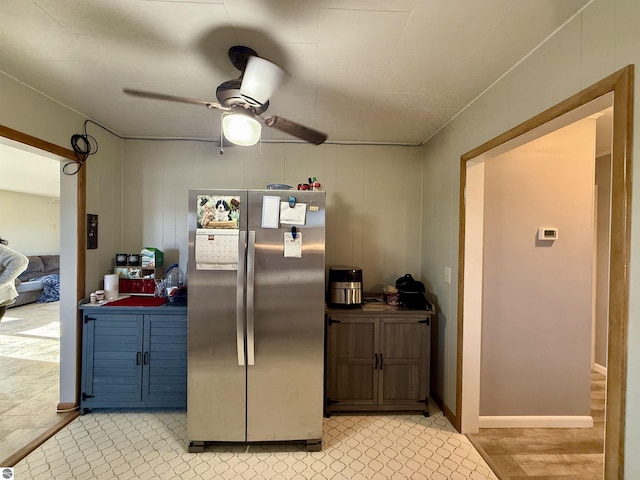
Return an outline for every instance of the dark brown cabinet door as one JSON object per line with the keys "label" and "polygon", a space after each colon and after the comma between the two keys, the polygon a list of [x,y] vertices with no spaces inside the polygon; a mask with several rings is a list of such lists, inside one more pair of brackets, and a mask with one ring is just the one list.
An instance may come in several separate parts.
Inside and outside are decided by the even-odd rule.
{"label": "dark brown cabinet door", "polygon": [[378,380],[378,373],[375,367],[376,349],[378,342],[378,332],[376,319],[341,318],[331,323],[328,329],[328,354],[327,391],[329,405],[338,409],[344,405],[359,406],[374,406],[377,402]]}
{"label": "dark brown cabinet door", "polygon": [[429,326],[425,323],[420,323],[418,319],[380,319],[379,327],[381,331],[380,335],[379,356],[380,354],[379,369],[380,379],[378,389],[378,405],[419,408],[424,405],[428,395],[429,375]]}

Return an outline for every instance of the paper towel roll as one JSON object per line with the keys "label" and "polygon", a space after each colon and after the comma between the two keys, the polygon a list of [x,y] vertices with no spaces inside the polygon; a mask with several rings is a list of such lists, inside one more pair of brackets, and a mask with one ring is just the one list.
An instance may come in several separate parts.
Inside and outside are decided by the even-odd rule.
{"label": "paper towel roll", "polygon": [[104,276],[104,282],[105,300],[113,300],[118,298],[119,294],[119,274],[108,274]]}

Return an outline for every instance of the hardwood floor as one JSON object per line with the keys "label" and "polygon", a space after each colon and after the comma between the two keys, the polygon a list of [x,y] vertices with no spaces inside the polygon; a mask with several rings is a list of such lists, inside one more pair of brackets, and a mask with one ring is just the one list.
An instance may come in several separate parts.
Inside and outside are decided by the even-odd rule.
{"label": "hardwood floor", "polygon": [[573,429],[480,429],[479,434],[471,434],[467,436],[500,480],[603,480],[604,444],[605,396],[606,377],[593,371],[591,377],[591,414],[594,420],[594,427],[590,429],[577,428]]}
{"label": "hardwood floor", "polygon": [[11,467],[40,444],[77,416],[77,412],[57,413],[56,408],[59,401],[59,301],[50,303],[35,303],[9,309],[0,323],[0,467]]}

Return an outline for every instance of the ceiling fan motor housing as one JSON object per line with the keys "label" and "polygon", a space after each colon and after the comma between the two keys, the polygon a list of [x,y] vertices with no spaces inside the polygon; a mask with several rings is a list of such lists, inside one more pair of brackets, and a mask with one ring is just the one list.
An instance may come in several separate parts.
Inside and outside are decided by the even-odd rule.
{"label": "ceiling fan motor housing", "polygon": [[[216,92],[216,96],[220,104],[226,107],[242,107],[246,108],[248,106],[246,98],[241,95],[240,91],[241,83],[241,79],[233,79],[224,82],[217,87]],[[261,105],[251,105],[251,107],[256,114],[261,114],[267,110],[269,103],[268,101]]]}

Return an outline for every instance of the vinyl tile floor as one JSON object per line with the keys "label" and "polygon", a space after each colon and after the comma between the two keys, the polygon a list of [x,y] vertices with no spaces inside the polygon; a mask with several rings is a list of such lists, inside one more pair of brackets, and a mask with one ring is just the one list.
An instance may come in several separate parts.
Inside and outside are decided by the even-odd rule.
{"label": "vinyl tile floor", "polygon": [[[306,452],[303,446],[290,444],[212,445],[202,454],[187,454],[186,415],[184,411],[139,412],[122,410],[110,411],[95,410],[73,421],[19,462],[14,468],[16,479],[96,480],[112,479],[368,479],[493,480],[497,478],[466,437],[457,433],[441,412],[432,406],[432,415],[427,418],[420,415],[336,415],[324,421],[323,448],[321,452]],[[58,303],[52,304],[34,304],[10,309],[0,324],[0,467],[3,457],[28,443],[57,421],[55,410],[58,399]],[[592,413],[600,432],[603,422],[603,378],[593,377]],[[525,463],[502,478],[548,478],[549,471],[536,471]],[[505,442],[513,444],[502,431],[482,445],[489,450]],[[579,476],[561,477],[584,480],[592,477],[591,462],[581,462]],[[532,452],[525,460],[536,461],[542,452]],[[526,442],[529,446],[540,444],[530,439]],[[523,477],[519,469],[531,470]],[[596,442],[602,442],[601,434],[596,434]],[[542,464],[551,465],[549,456]],[[551,449],[558,454],[558,445]],[[595,452],[580,452],[591,456]]]}
{"label": "vinyl tile floor", "polygon": [[[104,479],[365,479],[497,480],[490,469],[464,435],[458,434],[441,412],[432,406],[432,415],[426,418],[421,415],[338,415],[324,420],[323,447],[322,452],[307,452],[301,444],[213,445],[200,455],[187,453],[186,415],[185,411],[159,411],[95,410],[74,420],[17,463],[14,468],[15,479],[97,480]],[[34,304],[10,309],[0,325],[0,465],[3,458],[21,448],[57,422],[59,342],[58,304]]]}
{"label": "vinyl tile floor", "polygon": [[186,413],[182,411],[137,412],[128,410],[110,411],[96,409],[72,422],[17,464],[14,471],[16,479],[60,480],[67,479],[97,480],[154,479],[350,479],[496,480],[495,476],[465,436],[457,433],[440,411],[436,411],[428,418],[418,415],[338,415],[324,419],[323,447],[321,452],[307,452],[303,445],[291,444],[209,445],[203,453],[187,453]]}

